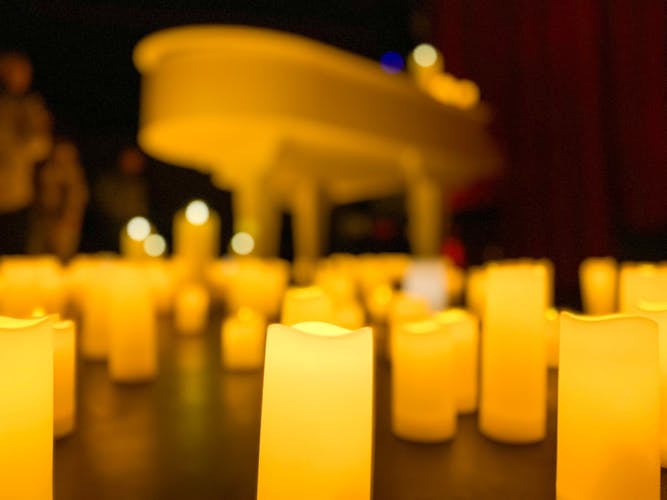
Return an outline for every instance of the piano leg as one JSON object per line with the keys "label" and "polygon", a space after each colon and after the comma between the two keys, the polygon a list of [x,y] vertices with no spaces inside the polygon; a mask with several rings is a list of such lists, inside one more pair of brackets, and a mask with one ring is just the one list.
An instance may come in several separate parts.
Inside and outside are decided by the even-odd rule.
{"label": "piano leg", "polygon": [[295,280],[299,283],[305,284],[311,281],[316,261],[320,257],[325,253],[327,245],[330,213],[330,205],[319,185],[313,180],[302,179],[295,187],[291,201],[294,255],[299,272],[295,274]]}
{"label": "piano leg", "polygon": [[234,233],[245,232],[253,237],[255,245],[251,255],[265,257],[278,255],[280,242],[281,220],[281,213],[272,192],[266,188],[267,184],[262,176],[253,176],[242,180],[235,187],[232,193],[232,199],[234,223]]}

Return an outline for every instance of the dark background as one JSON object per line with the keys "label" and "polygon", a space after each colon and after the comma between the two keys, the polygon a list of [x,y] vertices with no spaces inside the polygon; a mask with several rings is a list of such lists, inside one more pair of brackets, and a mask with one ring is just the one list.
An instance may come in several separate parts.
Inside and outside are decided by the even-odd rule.
{"label": "dark background", "polygon": [[[576,268],[584,256],[610,254],[622,259],[667,259],[667,146],[666,5],[660,0],[587,1],[349,0],[310,2],[195,1],[181,2],[135,1],[24,1],[0,0],[0,48],[22,49],[35,61],[35,88],[43,94],[55,116],[57,133],[73,137],[80,146],[90,182],[104,169],[113,166],[118,148],[134,142],[138,119],[139,77],[130,60],[133,47],[140,38],[160,28],[191,23],[228,23],[269,27],[305,35],[375,59],[390,49],[405,55],[419,42],[428,41],[442,49],[447,71],[477,82],[495,117],[493,128],[506,157],[504,178],[456,194],[453,232],[467,247],[469,264],[489,257],[546,256],[555,260],[560,303],[576,303]],[[401,198],[337,208],[331,251],[406,250]],[[169,236],[172,213],[193,196],[204,197],[223,213],[224,238],[230,238],[230,196],[211,187],[207,178],[191,171],[153,162],[148,172],[151,194],[151,216],[160,231]],[[100,250],[96,226],[86,221],[82,250]],[[289,223],[286,219],[283,255],[290,257]]]}

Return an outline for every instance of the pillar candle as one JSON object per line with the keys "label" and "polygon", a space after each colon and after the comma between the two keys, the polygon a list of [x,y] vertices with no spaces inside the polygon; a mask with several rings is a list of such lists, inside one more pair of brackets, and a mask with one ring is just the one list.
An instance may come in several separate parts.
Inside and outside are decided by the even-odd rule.
{"label": "pillar candle", "polygon": [[84,358],[92,360],[103,360],[107,358],[108,352],[108,274],[102,271],[100,267],[95,267],[94,276],[90,276],[84,286],[81,337],[81,353]]}
{"label": "pillar candle", "polygon": [[[421,297],[412,295],[404,292],[401,292],[394,295],[390,308],[388,316],[388,337],[385,341],[388,356],[391,360],[393,337],[395,332],[399,327],[403,323],[425,319],[432,313],[431,309],[427,301]],[[380,343],[383,340],[379,339]]]}
{"label": "pillar candle", "polygon": [[500,441],[512,443],[523,443],[534,442],[544,439],[546,432],[546,366],[544,329],[546,305],[546,273],[544,266],[525,263],[489,264],[486,271],[486,295],[484,308],[481,359],[481,386],[479,416],[479,426],[482,433],[488,437]]}
{"label": "pillar candle", "polygon": [[210,298],[207,290],[201,285],[197,283],[190,283],[182,286],[176,293],[174,305],[174,319],[177,332],[186,335],[201,334],[206,327],[208,320]]}
{"label": "pillar candle", "polygon": [[156,323],[156,312],[150,283],[143,272],[136,268],[120,269],[112,280],[108,305],[109,310],[108,319],[109,345],[109,371],[111,379],[117,382],[139,382],[153,379],[157,376],[158,367],[157,352],[158,354]]}
{"label": "pillar candle", "polygon": [[548,368],[557,368],[559,364],[559,350],[560,338],[559,315],[558,311],[553,308],[549,308],[545,314],[545,332],[546,354],[546,360]]}
{"label": "pillar candle", "polygon": [[143,217],[138,216],[130,219],[120,232],[120,241],[119,245],[121,255],[128,258],[146,258],[147,255],[144,249],[144,242],[151,233],[153,229],[149,221]]}
{"label": "pillar candle", "polygon": [[616,311],[617,279],[617,264],[616,260],[610,257],[592,257],[584,260],[579,267],[579,276],[581,297],[584,313],[592,315],[599,315],[610,314]]}
{"label": "pillar candle", "polygon": [[192,200],[185,209],[177,212],[173,221],[173,231],[174,237],[173,246],[174,254],[187,260],[196,272],[201,271],[201,267],[218,256],[220,249],[220,220],[219,215],[200,200]]}
{"label": "pillar candle", "polygon": [[587,318],[562,313],[558,395],[557,462],[556,491],[557,498],[608,499],[660,499],[660,472],[658,330],[656,323],[646,318],[627,316],[608,316]]}
{"label": "pillar candle", "polygon": [[222,361],[224,368],[232,370],[253,370],[262,368],[264,360],[264,354],[266,326],[266,322],[260,314],[248,308],[241,308],[223,321],[221,336],[222,356]]}
{"label": "pillar candle", "polygon": [[483,313],[485,297],[485,268],[476,266],[474,266],[468,269],[465,293],[465,301],[468,308],[469,309],[480,318],[483,317]]}
{"label": "pillar candle", "polygon": [[305,322],[291,327],[275,324],[268,327],[262,403],[257,499],[369,499],[371,494],[373,431],[373,347],[371,328],[364,328],[354,331],[319,322]]}
{"label": "pillar candle", "polygon": [[463,413],[471,413],[477,410],[478,402],[479,339],[479,321],[475,315],[463,309],[451,309],[434,314],[434,320],[441,324],[450,335],[452,340],[453,356],[452,364],[453,368],[454,385],[453,386],[458,412]]}
{"label": "pillar candle", "polygon": [[667,302],[667,266],[650,263],[635,263],[627,262],[622,264],[619,276],[619,311],[623,313],[636,313],[640,310],[638,305],[640,301],[661,302]]}
{"label": "pillar candle", "polygon": [[54,349],[53,357],[54,369],[54,437],[59,438],[71,433],[75,427],[76,401],[76,344],[75,323],[71,320],[56,321],[52,326]]}
{"label": "pillar candle", "polygon": [[54,359],[52,325],[53,319],[49,317],[27,320],[0,317],[0,499],[15,499],[48,500],[53,499],[52,488],[53,440]]}
{"label": "pillar candle", "polygon": [[647,302],[643,301],[639,303],[639,314],[656,322],[658,326],[659,336],[659,356],[660,378],[660,439],[661,467],[667,468],[667,302]]}
{"label": "pillar candle", "polygon": [[334,303],[333,312],[333,323],[344,328],[353,330],[361,328],[365,325],[365,314],[361,305],[354,299],[349,299]]}
{"label": "pillar candle", "polygon": [[453,361],[453,343],[452,334],[441,324],[432,320],[403,323],[395,330],[394,347],[392,362],[392,419],[392,432],[403,439],[422,442],[434,442],[447,440],[453,437],[456,431],[457,399]]}
{"label": "pillar candle", "polygon": [[281,324],[290,325],[302,322],[311,321],[315,321],[332,322],[334,311],[332,301],[322,288],[315,286],[308,287],[292,287],[288,288],[284,297],[281,312]]}

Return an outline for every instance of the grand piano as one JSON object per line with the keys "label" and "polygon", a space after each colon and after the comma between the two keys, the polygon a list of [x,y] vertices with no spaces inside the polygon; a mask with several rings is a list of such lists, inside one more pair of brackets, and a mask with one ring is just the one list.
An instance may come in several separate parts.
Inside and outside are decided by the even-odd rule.
{"label": "grand piano", "polygon": [[328,213],[332,206],[405,193],[408,218],[408,237],[413,254],[436,255],[447,220],[446,194],[498,172],[501,159],[487,131],[489,111],[482,105],[466,110],[442,104],[418,88],[406,74],[387,74],[378,63],[300,36],[258,28],[210,25],[173,28],[151,34],[139,42],[134,51],[134,62],[142,77],[139,144],[148,154],[164,162],[209,173],[215,186],[232,192],[234,232],[248,232],[255,240],[254,254],[268,256],[278,252],[281,213],[292,214],[295,258],[314,259],[324,251]]}

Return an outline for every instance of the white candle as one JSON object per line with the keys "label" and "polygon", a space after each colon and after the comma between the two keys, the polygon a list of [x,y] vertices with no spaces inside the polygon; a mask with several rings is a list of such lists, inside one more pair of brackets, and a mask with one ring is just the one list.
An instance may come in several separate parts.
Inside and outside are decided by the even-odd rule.
{"label": "white candle", "polygon": [[369,499],[371,494],[373,432],[373,341],[370,327],[352,331],[323,323],[299,323],[292,327],[274,324],[269,326],[267,339],[263,389],[257,499]]}
{"label": "white candle", "polygon": [[654,322],[645,318],[629,316],[607,316],[587,318],[562,313],[558,397],[558,422],[556,492],[557,499],[660,499],[660,474],[658,328]]}
{"label": "white candle", "polygon": [[112,380],[119,382],[134,382],[150,380],[156,377],[158,368],[157,353],[157,335],[153,294],[145,273],[137,268],[118,269],[118,273],[111,280],[111,287],[108,304],[109,360],[109,371]]}
{"label": "white candle", "polygon": [[69,319],[53,323],[54,362],[54,438],[60,438],[72,432],[75,426],[76,400],[76,344],[75,323]]}
{"label": "white candle", "polygon": [[200,273],[204,265],[215,258],[220,253],[220,216],[201,200],[192,200],[184,210],[180,210],[175,216],[173,222],[173,231],[174,239],[173,246],[175,255],[179,256],[189,263],[193,272]]}
{"label": "white candle", "polygon": [[54,319],[50,317],[28,320],[0,317],[0,499],[52,500],[53,440],[54,357],[52,325]]}
{"label": "white candle", "polygon": [[435,442],[451,439],[456,431],[457,402],[453,361],[453,347],[452,336],[443,325],[431,320],[403,323],[396,329],[392,362],[392,432],[403,439],[422,442]]}
{"label": "white candle", "polygon": [[610,314],[616,311],[617,279],[617,264],[616,260],[610,257],[603,258],[587,258],[580,264],[579,271],[580,289],[583,308],[585,313],[593,315],[599,315]]}
{"label": "white candle", "polygon": [[264,361],[264,346],[266,327],[266,322],[261,315],[248,308],[242,308],[223,321],[221,336],[222,356],[223,367],[230,370],[250,370],[261,369]]}
{"label": "white candle", "polygon": [[458,412],[463,413],[471,413],[477,410],[478,402],[479,339],[479,322],[475,315],[463,309],[450,309],[434,315],[434,320],[441,324],[451,337],[453,352],[452,364],[455,383],[453,385]]}
{"label": "white candle", "polygon": [[547,276],[545,267],[539,264],[525,263],[489,264],[486,270],[486,296],[484,309],[481,360],[481,386],[479,416],[479,426],[482,433],[495,440],[512,443],[527,443],[542,440],[546,434],[546,377],[547,373],[544,329],[547,298]]}
{"label": "white candle", "polygon": [[174,319],[177,332],[186,335],[202,334],[208,323],[209,306],[210,300],[208,292],[202,285],[195,283],[189,283],[181,287],[176,293],[174,308]]}

